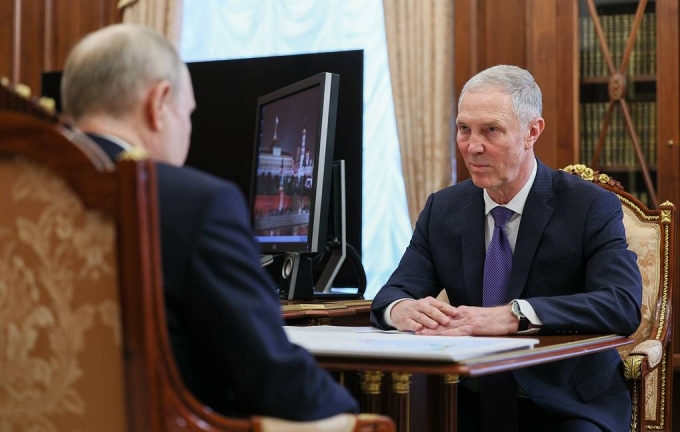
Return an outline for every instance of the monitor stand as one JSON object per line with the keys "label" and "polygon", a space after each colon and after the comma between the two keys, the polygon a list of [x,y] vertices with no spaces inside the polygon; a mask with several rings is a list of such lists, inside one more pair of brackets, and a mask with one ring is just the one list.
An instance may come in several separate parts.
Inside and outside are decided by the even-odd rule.
{"label": "monitor stand", "polygon": [[314,259],[319,254],[315,253],[293,252],[286,253],[283,261],[281,274],[280,293],[281,298],[288,300],[312,300],[316,298],[357,298],[357,295],[332,292],[332,284],[346,257],[346,237],[345,233],[346,223],[345,174],[345,160],[340,160],[333,163],[332,172],[332,220],[328,228],[333,238],[328,244],[326,252],[322,252],[330,255],[317,281],[313,281]]}

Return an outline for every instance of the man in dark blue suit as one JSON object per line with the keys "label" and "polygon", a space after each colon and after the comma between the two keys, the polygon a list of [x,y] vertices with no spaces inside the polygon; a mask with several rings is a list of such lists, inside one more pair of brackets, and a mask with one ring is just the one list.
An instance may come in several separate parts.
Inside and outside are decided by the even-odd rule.
{"label": "man in dark blue suit", "polygon": [[165,38],[148,28],[131,25],[114,25],[90,34],[74,48],[67,60],[62,80],[62,101],[65,112],[78,127],[90,135],[112,159],[124,150],[141,149],[157,160],[164,287],[170,341],[182,377],[188,389],[204,403],[224,414],[232,416],[266,415],[295,420],[314,420],[357,410],[356,402],[305,350],[289,342],[284,332],[279,303],[273,282],[260,267],[258,247],[251,231],[246,203],[239,189],[233,184],[190,168],[181,168],[187,155],[191,128],[190,116],[195,104],[189,72],[172,46]]}
{"label": "man in dark blue suit", "polygon": [[[457,120],[457,143],[472,179],[431,194],[419,216],[412,239],[397,269],[373,300],[371,319],[377,326],[431,335],[505,335],[519,333],[562,334],[631,334],[639,327],[642,286],[635,254],[627,249],[621,205],[615,195],[570,174],[548,168],[534,156],[534,146],[544,127],[541,92],[529,72],[513,66],[499,65],[480,72],[465,85],[460,95]],[[497,430],[544,431],[628,431],[631,419],[631,401],[623,375],[621,358],[615,349],[507,373],[516,403],[511,405],[516,424]],[[509,221],[499,233],[511,247],[511,265],[503,299],[496,307],[483,307],[487,289],[500,276],[490,277],[486,271],[495,269],[484,261],[495,229],[491,210],[498,205],[512,210]],[[462,431],[490,430],[496,409],[484,406],[489,395],[484,379],[462,382],[459,397],[459,421]],[[450,303],[434,299],[445,288]]]}

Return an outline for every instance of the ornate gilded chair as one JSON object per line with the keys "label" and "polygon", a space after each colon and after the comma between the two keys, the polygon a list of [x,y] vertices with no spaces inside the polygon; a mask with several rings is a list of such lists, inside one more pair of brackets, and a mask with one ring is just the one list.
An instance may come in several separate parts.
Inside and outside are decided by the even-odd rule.
{"label": "ornate gilded chair", "polygon": [[154,163],[148,160],[124,160],[114,165],[87,137],[69,128],[56,116],[33,106],[42,115],[20,113],[4,104],[14,96],[7,85],[0,85],[0,194],[0,369],[0,429],[16,431],[131,431],[150,432],[173,431],[394,431],[394,424],[389,418],[370,414],[344,414],[313,422],[294,422],[264,417],[237,419],[222,417],[203,405],[185,389],[175,365],[166,330],[162,288]]}
{"label": "ornate gilded chair", "polygon": [[671,430],[672,400],[672,379],[673,375],[671,341],[672,322],[673,266],[675,251],[675,206],[666,200],[658,210],[651,210],[633,196],[624,191],[620,183],[583,165],[569,165],[564,170],[593,182],[616,194],[622,204],[627,241],[630,249],[636,253],[643,281],[642,323],[632,336],[636,343],[618,349],[624,361],[625,374],[629,383],[633,402],[632,431]]}

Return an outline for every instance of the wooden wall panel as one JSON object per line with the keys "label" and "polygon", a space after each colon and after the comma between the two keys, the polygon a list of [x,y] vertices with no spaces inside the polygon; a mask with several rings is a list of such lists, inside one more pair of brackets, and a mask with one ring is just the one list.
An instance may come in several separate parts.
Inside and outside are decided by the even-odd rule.
{"label": "wooden wall panel", "polygon": [[548,166],[555,167],[557,132],[557,107],[559,103],[556,90],[559,85],[556,80],[557,76],[556,47],[557,38],[552,36],[556,27],[556,3],[543,0],[527,0],[527,6],[525,19],[528,36],[527,62],[525,67],[533,74],[534,78],[541,89],[543,98],[543,116],[546,126],[534,149],[537,156]]}
{"label": "wooden wall panel", "polygon": [[21,0],[16,2],[18,6],[19,22],[20,29],[18,33],[19,39],[15,46],[19,48],[18,61],[19,59],[18,72],[20,81],[30,86],[34,94],[40,93],[40,75],[43,71],[43,67],[45,51],[45,41],[47,36],[45,33],[45,22],[46,0]]}
{"label": "wooden wall panel", "polygon": [[[543,0],[527,0],[525,21],[527,30],[527,58],[526,67],[534,76],[543,93],[543,116],[546,122],[546,127],[535,148],[536,155],[550,167],[559,168],[577,162],[578,139],[578,52],[577,3],[572,0],[560,0],[551,2]],[[557,38],[556,33],[569,36]]]}
{"label": "wooden wall panel", "polygon": [[[578,4],[572,0],[508,0],[501,2],[490,0],[455,0],[455,67],[454,85],[457,98],[466,81],[477,72],[497,64],[512,64],[527,69],[533,74],[543,93],[546,128],[535,148],[536,155],[548,165],[555,168],[560,168],[576,161],[578,121],[578,73],[578,52],[576,10]],[[457,182],[469,178],[469,174],[459,154],[457,154]],[[555,38],[556,31],[571,35],[571,38]],[[503,17],[501,24],[497,17]]]}
{"label": "wooden wall panel", "polygon": [[8,77],[13,83],[23,83],[30,86],[34,94],[40,93],[40,80],[42,72],[62,69],[68,52],[84,35],[109,24],[121,22],[122,17],[117,8],[117,0],[0,0],[0,75]]}
{"label": "wooden wall panel", "polygon": [[116,6],[117,1],[111,0],[55,0],[53,28],[54,41],[53,54],[51,60],[54,69],[61,69],[69,51],[83,36],[107,25],[114,23],[121,22],[121,17]]}
{"label": "wooden wall panel", "polygon": [[[456,98],[458,96],[465,82],[476,73],[484,69],[497,64],[511,64],[527,68],[527,46],[526,13],[528,0],[456,0],[454,4],[454,44],[455,48],[454,71],[454,81]],[[457,182],[469,178],[469,174],[458,152],[456,172]]]}
{"label": "wooden wall panel", "polygon": [[[527,56],[526,35],[527,27],[524,23],[526,22],[525,13],[527,6],[527,0],[478,0],[481,20],[480,31],[480,42],[479,46],[480,70],[499,64],[511,64],[520,66],[526,64]],[[512,23],[512,25],[500,24],[505,23]]]}

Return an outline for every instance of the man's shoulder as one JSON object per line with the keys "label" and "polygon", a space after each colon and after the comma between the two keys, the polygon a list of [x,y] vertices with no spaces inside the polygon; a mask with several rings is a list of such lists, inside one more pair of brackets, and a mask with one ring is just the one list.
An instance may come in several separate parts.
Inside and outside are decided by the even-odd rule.
{"label": "man's shoulder", "polygon": [[458,183],[451,185],[439,190],[434,193],[435,197],[445,197],[449,198],[454,197],[462,199],[466,199],[474,195],[481,193],[482,190],[473,183],[471,179],[467,179]]}
{"label": "man's shoulder", "polygon": [[171,185],[175,191],[185,190],[192,191],[210,191],[215,190],[240,192],[238,186],[232,182],[194,168],[185,166],[179,167],[161,162],[157,162],[157,176],[160,187],[167,187],[163,185]]}

